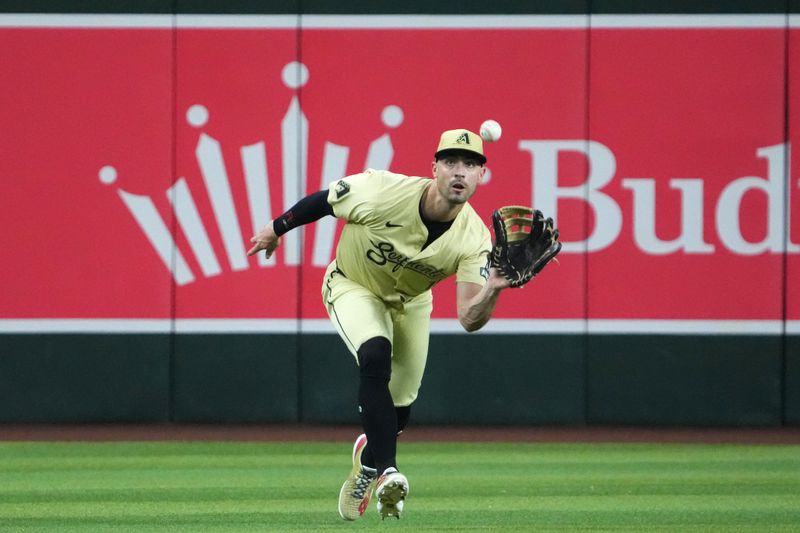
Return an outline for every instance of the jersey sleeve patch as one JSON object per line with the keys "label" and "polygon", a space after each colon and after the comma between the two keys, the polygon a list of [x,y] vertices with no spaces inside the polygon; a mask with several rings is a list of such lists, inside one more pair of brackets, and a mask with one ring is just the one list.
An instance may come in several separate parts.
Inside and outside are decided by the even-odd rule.
{"label": "jersey sleeve patch", "polygon": [[340,179],[335,186],[335,190],[334,188],[337,200],[341,198],[350,192],[350,186],[344,179]]}
{"label": "jersey sleeve patch", "polygon": [[484,266],[480,267],[479,273],[481,277],[482,277],[486,280],[488,280],[490,274],[491,258],[491,253],[487,250],[481,253],[486,255],[486,260]]}

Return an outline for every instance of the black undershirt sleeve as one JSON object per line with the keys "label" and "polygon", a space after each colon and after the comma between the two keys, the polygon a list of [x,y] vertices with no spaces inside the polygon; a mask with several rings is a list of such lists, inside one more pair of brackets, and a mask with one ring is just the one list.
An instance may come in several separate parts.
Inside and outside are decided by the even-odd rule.
{"label": "black undershirt sleeve", "polygon": [[283,214],[275,219],[273,223],[273,228],[277,236],[281,236],[296,227],[313,222],[327,215],[334,215],[333,208],[327,201],[328,190],[321,190],[302,199],[296,204]]}

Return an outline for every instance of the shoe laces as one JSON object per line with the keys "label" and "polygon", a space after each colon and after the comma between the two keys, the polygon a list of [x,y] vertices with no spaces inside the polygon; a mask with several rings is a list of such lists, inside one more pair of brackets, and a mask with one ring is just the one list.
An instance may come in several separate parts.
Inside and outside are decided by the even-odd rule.
{"label": "shoe laces", "polygon": [[377,475],[367,471],[362,467],[356,477],[355,483],[355,487],[352,494],[356,499],[363,499],[368,488]]}

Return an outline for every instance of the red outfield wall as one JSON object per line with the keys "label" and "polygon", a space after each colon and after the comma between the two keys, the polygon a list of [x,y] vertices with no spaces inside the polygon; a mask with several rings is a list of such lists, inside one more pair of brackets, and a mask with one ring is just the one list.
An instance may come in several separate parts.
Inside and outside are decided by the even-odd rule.
{"label": "red outfield wall", "polygon": [[[0,209],[3,225],[0,331],[168,331],[176,318],[179,331],[294,331],[329,330],[318,291],[338,228],[332,219],[289,235],[273,263],[244,256],[252,232],[305,195],[346,174],[371,166],[426,176],[440,131],[454,127],[477,129],[483,119],[494,118],[505,127],[501,141],[487,146],[490,173],[472,203],[487,222],[492,209],[502,204],[532,204],[556,218],[565,245],[558,265],[549,266],[529,289],[505,293],[496,313],[495,330],[744,333],[800,332],[800,164],[790,148],[800,137],[800,57],[800,30],[792,17],[706,17],[701,25],[686,16],[664,25],[658,17],[596,17],[590,30],[584,17],[520,17],[501,19],[494,28],[462,30],[477,20],[467,17],[449,28],[437,17],[218,17],[165,16],[114,17],[0,16],[0,61],[6,74],[0,83]],[[454,286],[448,281],[436,289],[435,330],[449,331],[455,316]]]}

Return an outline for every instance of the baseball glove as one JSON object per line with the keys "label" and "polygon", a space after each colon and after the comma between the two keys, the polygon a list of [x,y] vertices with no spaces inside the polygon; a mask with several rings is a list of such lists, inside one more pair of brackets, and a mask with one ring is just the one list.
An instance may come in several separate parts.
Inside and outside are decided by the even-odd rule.
{"label": "baseball glove", "polygon": [[497,268],[510,283],[512,287],[522,287],[541,271],[559,252],[562,246],[558,240],[559,232],[554,227],[552,218],[545,219],[541,211],[521,206],[505,206],[494,211],[492,216],[495,239],[491,259],[491,266]]}

